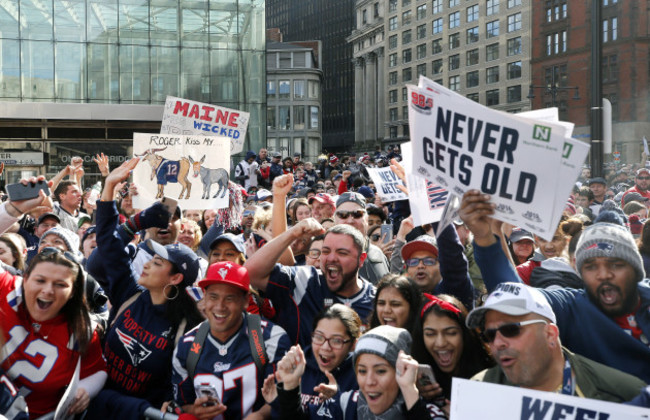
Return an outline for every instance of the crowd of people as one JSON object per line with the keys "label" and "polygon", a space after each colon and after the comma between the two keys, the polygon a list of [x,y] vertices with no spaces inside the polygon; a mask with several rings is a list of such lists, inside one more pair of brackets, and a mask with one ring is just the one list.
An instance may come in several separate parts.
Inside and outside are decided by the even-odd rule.
{"label": "crowd of people", "polygon": [[103,153],[95,157],[103,182],[85,189],[81,161],[78,157],[52,179],[33,178],[20,181],[27,189],[46,181],[52,193],[21,199],[6,197],[0,208],[0,344],[0,414],[12,420],[53,415],[75,375],[79,376],[65,407],[65,414],[92,419],[135,419],[150,418],[215,419],[323,418],[338,419],[447,419],[450,413],[453,377],[641,406],[650,408],[650,282],[645,275],[650,273],[650,171],[643,164],[606,167],[606,176],[593,178],[585,167],[567,202],[561,222],[552,238],[543,238],[492,218],[495,209],[488,196],[472,189],[463,196],[458,219],[437,234],[437,224],[415,226],[407,200],[383,203],[366,169],[390,166],[399,177],[404,172],[398,145],[371,153],[320,156],[317,163],[262,150],[249,152],[232,170],[228,208],[202,210],[170,208],[160,201],[144,209],[133,208],[133,199],[143,187],[128,178],[140,160],[137,156],[112,169]]}

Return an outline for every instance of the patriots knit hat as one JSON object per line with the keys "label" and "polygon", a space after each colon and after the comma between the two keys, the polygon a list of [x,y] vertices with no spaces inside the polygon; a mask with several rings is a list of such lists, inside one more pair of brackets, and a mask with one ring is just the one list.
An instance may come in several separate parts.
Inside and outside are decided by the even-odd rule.
{"label": "patriots knit hat", "polygon": [[405,329],[386,325],[382,325],[367,332],[360,337],[356,345],[354,352],[354,362],[355,366],[360,355],[366,353],[373,354],[383,358],[389,362],[395,368],[399,351],[402,350],[407,354],[411,353],[412,338],[409,332]]}
{"label": "patriots knit hat", "polygon": [[70,230],[61,226],[57,226],[50,229],[43,234],[40,239],[41,243],[47,235],[55,235],[62,239],[66,244],[68,251],[75,253],[79,250],[79,236]]}
{"label": "patriots knit hat", "polygon": [[641,281],[644,277],[644,269],[642,259],[632,235],[625,227],[609,223],[598,223],[586,228],[582,233],[578,242],[575,254],[577,271],[581,273],[583,265],[587,259],[597,257],[617,258],[623,260],[628,263],[634,268],[636,275],[636,282]]}

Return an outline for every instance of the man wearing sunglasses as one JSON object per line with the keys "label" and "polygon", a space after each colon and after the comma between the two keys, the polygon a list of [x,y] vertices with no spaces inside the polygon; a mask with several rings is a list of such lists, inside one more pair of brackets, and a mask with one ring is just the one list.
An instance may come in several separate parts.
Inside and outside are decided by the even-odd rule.
{"label": "man wearing sunglasses", "polygon": [[468,328],[479,328],[483,339],[489,346],[497,365],[479,373],[473,378],[485,382],[516,386],[524,388],[615,402],[625,402],[638,395],[645,384],[638,378],[572,353],[561,345],[555,314],[543,294],[538,290],[520,283],[500,283],[487,299],[485,305],[470,312],[466,321]]}
{"label": "man wearing sunglasses", "polygon": [[366,201],[364,196],[356,192],[344,192],[338,198],[336,204],[336,210],[334,214],[335,224],[339,225],[344,224],[350,225],[363,234],[366,239],[366,245],[365,250],[367,257],[360,270],[360,276],[375,284],[385,275],[390,272],[388,259],[380,248],[370,242],[367,237],[368,225],[368,215],[366,211]]}
{"label": "man wearing sunglasses", "polygon": [[[571,350],[601,363],[639,377],[645,381],[650,381],[650,287],[645,283],[643,262],[631,233],[624,227],[608,223],[598,223],[586,228],[581,234],[575,253],[575,268],[584,282],[584,289],[540,290],[554,310],[563,343]],[[459,213],[474,235],[475,260],[481,269],[486,287],[492,292],[502,282],[521,282],[502,250],[498,237],[493,234],[491,217],[494,213],[494,206],[490,201],[490,197],[474,189],[464,194]]]}
{"label": "man wearing sunglasses", "polygon": [[[646,199],[650,199],[650,192],[648,189],[650,186],[650,170],[647,168],[641,168],[637,170],[635,180],[635,186],[627,190],[624,194],[622,198],[622,202],[625,203],[625,199],[626,195],[633,192],[637,193]],[[647,201],[645,203],[647,206]]]}

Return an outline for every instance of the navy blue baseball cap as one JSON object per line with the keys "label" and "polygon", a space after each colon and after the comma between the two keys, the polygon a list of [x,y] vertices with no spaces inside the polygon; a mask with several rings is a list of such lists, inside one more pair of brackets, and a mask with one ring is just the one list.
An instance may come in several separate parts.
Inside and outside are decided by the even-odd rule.
{"label": "navy blue baseball cap", "polygon": [[210,244],[210,249],[212,249],[218,242],[222,241],[226,241],[231,243],[235,247],[237,251],[241,253],[245,253],[245,250],[243,240],[237,236],[231,233],[224,233],[213,240]]}
{"label": "navy blue baseball cap", "polygon": [[183,284],[190,285],[197,281],[200,267],[199,258],[193,250],[185,245],[180,243],[171,244],[163,246],[149,238],[146,242],[147,246],[155,252],[155,254],[169,261],[174,264],[180,273],[183,274]]}

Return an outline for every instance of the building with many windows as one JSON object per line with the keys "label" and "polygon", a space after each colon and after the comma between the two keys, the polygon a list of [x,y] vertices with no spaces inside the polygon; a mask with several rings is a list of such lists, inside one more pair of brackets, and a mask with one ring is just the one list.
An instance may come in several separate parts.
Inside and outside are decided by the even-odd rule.
{"label": "building with many windows", "polygon": [[[423,75],[457,92],[485,105],[509,112],[517,112],[530,109],[530,103],[526,96],[530,78],[530,2],[519,0],[382,0],[378,3],[366,0],[358,0],[356,4],[357,27],[348,39],[353,45],[356,62],[364,64],[364,72],[356,71],[356,83],[365,87],[364,95],[369,95],[366,78],[368,61],[377,50],[377,66],[382,66],[379,95],[384,95],[385,105],[379,99],[377,108],[382,109],[383,117],[378,124],[377,140],[385,142],[406,141],[409,137],[407,95],[406,84],[417,84],[419,75]],[[357,100],[354,113],[368,114],[368,104]],[[376,8],[380,13],[380,19],[364,21],[364,16],[373,16]],[[357,128],[364,135],[356,137],[357,141],[367,141],[369,136]]]}
{"label": "building with many windows", "polygon": [[[590,137],[590,121],[591,91],[590,69],[593,63],[591,54],[592,2],[574,2],[566,0],[546,0],[533,2],[532,11],[535,24],[532,29],[532,41],[531,84],[551,89],[531,89],[533,108],[539,108],[557,105],[562,119],[576,123],[574,136],[588,141]],[[650,53],[647,43],[649,34],[647,10],[650,6],[649,0],[601,0],[601,21],[598,29],[602,41],[600,70],[601,74],[602,97],[610,100],[612,107],[612,128],[613,150],[620,151],[622,162],[638,162],[642,149],[641,139],[650,134]],[[572,86],[578,87],[579,99],[574,99],[576,90]]]}
{"label": "building with many windows", "polygon": [[315,162],[322,149],[321,124],[321,96],[322,73],[319,67],[321,46],[319,41],[297,43],[268,42],[266,59],[267,71],[266,91],[267,95],[267,146],[270,151],[279,151],[285,156],[291,156],[296,152],[301,153],[303,160]]}
{"label": "building with many windows", "polygon": [[158,132],[166,95],[171,95],[251,112],[245,149],[257,149],[265,143],[266,132],[265,57],[265,0],[207,0],[199,2],[158,0],[143,1],[125,0],[13,0],[0,3],[0,153],[13,153],[15,158],[5,159],[11,166],[7,168],[11,180],[25,174],[58,172],[67,162],[71,155],[81,155],[87,163],[86,173],[91,175],[98,170],[89,157],[104,150],[115,163],[130,155],[133,131]]}
{"label": "building with many windows", "polygon": [[320,40],[322,44],[322,61],[320,67],[323,71],[322,104],[322,125],[323,147],[331,151],[342,151],[354,141],[354,69],[352,61],[352,48],[345,40],[354,28],[354,0],[266,0],[266,27],[271,28],[280,28],[285,42],[295,42],[305,40]]}

